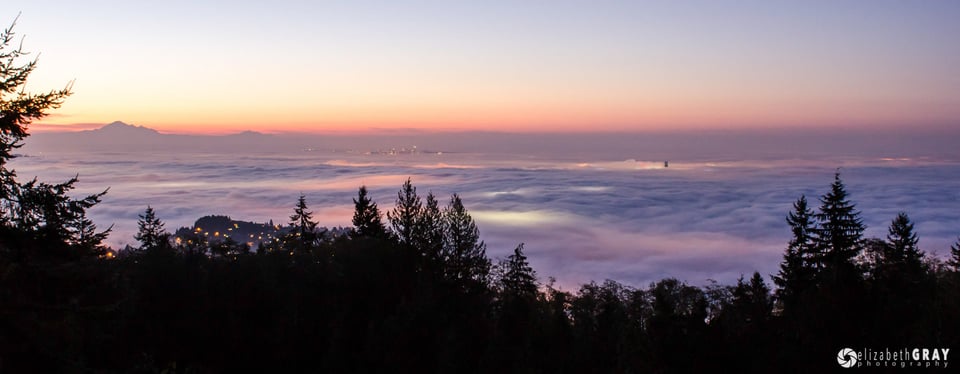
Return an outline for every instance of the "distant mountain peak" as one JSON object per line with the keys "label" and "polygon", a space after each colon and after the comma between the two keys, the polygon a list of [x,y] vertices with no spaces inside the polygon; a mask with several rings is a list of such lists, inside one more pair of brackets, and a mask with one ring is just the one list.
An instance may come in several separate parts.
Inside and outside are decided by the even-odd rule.
{"label": "distant mountain peak", "polygon": [[248,130],[237,133],[231,135],[238,136],[261,136],[266,134],[256,131],[251,130]]}
{"label": "distant mountain peak", "polygon": [[160,133],[156,130],[146,127],[128,124],[121,121],[115,121],[94,131],[100,132],[115,133],[124,133],[131,134],[135,133],[148,134],[158,134]]}

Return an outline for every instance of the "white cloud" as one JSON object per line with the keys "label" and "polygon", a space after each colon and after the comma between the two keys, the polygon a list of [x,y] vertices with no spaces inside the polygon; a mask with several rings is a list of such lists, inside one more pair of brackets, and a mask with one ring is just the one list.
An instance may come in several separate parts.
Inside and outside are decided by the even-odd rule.
{"label": "white cloud", "polygon": [[109,243],[118,246],[132,242],[137,217],[149,203],[172,231],[206,214],[226,214],[244,220],[285,222],[299,193],[303,192],[322,225],[349,225],[356,188],[365,183],[384,212],[391,208],[401,183],[410,175],[422,196],[432,190],[445,205],[450,193],[459,193],[477,220],[491,256],[506,256],[519,243],[523,241],[540,277],[554,276],[569,290],[581,282],[609,278],[639,285],[670,275],[696,283],[711,278],[727,283],[755,270],[765,274],[774,274],[789,234],[784,218],[796,198],[805,193],[813,206],[832,181],[834,168],[839,164],[853,199],[863,211],[869,235],[883,236],[891,219],[903,209],[916,223],[923,248],[943,254],[960,233],[960,169],[957,163],[847,158],[840,161],[677,161],[664,170],[661,162],[584,160],[570,161],[495,155],[461,154],[389,156],[311,152],[225,154],[105,152],[66,153],[48,149],[39,157],[22,157],[12,163],[22,180],[36,175],[47,181],[63,180],[80,173],[79,193],[92,193],[111,187],[102,204],[90,212],[100,227],[116,224]]}

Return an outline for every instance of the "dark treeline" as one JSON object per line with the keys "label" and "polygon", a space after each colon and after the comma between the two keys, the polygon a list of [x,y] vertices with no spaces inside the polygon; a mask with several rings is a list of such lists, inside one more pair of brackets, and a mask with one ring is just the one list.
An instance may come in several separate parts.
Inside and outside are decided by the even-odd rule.
{"label": "dark treeline", "polygon": [[104,194],[77,199],[68,196],[77,178],[58,184],[19,180],[8,164],[27,135],[26,126],[63,102],[71,88],[35,95],[20,90],[36,64],[14,65],[23,52],[9,49],[12,31],[3,32],[0,59],[0,329],[0,372],[92,372],[195,373],[248,372],[525,372],[550,373],[817,372],[837,367],[836,354],[842,348],[957,347],[960,325],[960,242],[945,263],[920,251],[910,218],[902,213],[892,220],[887,238],[863,238],[864,224],[838,175],[815,209],[801,196],[786,219],[792,233],[779,272],[769,277],[755,272],[730,285],[695,286],[670,278],[639,288],[612,281],[584,284],[575,293],[558,289],[531,268],[520,243],[506,259],[490,260],[476,225],[457,194],[441,201],[431,193],[421,197],[409,179],[400,189],[393,208],[383,214],[364,187],[359,188],[351,230],[345,235],[329,235],[317,227],[304,195],[297,200],[284,235],[254,247],[229,240],[208,241],[201,237],[174,240],[151,207],[139,216],[138,247],[116,252],[102,244],[110,230],[99,231],[85,214]]}

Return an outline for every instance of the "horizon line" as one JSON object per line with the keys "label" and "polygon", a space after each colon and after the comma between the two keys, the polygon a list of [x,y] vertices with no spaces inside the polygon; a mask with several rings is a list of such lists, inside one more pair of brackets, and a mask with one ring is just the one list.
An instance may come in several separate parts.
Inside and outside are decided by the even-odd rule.
{"label": "horizon line", "polygon": [[548,130],[539,128],[506,130],[502,129],[427,128],[409,127],[367,127],[355,129],[335,129],[327,127],[310,130],[293,129],[275,130],[264,130],[253,127],[202,131],[180,131],[168,129],[164,126],[152,127],[145,125],[139,125],[118,120],[107,123],[36,123],[26,126],[31,133],[76,133],[91,132],[118,123],[128,126],[153,131],[160,135],[201,136],[225,136],[249,134],[287,136],[311,135],[348,136],[361,136],[365,135],[382,136],[390,135],[399,136],[432,135],[477,134],[545,135],[647,135],[720,134],[752,133],[757,134],[789,134],[801,132],[812,133],[861,133],[865,132],[930,134],[959,133],[960,129],[955,125],[897,126],[886,125],[835,127],[821,125],[763,126],[745,126],[732,128],[698,127],[658,128],[636,129],[606,128],[582,129],[560,128]]}

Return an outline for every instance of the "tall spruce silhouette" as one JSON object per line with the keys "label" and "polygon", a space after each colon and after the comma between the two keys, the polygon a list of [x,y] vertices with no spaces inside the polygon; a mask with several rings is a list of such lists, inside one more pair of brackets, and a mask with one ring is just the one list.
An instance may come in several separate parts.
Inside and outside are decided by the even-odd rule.
{"label": "tall spruce silhouette", "polygon": [[917,277],[923,270],[923,254],[918,246],[918,238],[914,230],[914,225],[906,213],[901,212],[893,220],[888,228],[887,245],[888,250],[884,257],[885,261],[894,267],[898,272],[902,272],[904,276]]}
{"label": "tall spruce silhouette", "polygon": [[294,209],[294,214],[290,216],[290,223],[293,229],[289,236],[286,240],[289,241],[288,246],[292,244],[292,249],[300,251],[309,251],[316,245],[319,238],[317,231],[317,223],[313,221],[312,212],[308,210],[305,195],[301,194]]}
{"label": "tall spruce silhouette", "polygon": [[487,283],[490,270],[490,262],[486,255],[486,245],[480,238],[478,228],[463,204],[462,200],[458,194],[453,194],[448,206],[443,211],[445,235],[443,254],[443,259],[448,279],[458,283],[465,284],[469,283],[482,286]]}
{"label": "tall spruce silhouette", "polygon": [[754,272],[749,282],[749,313],[751,318],[751,322],[756,323],[761,323],[769,318],[773,307],[771,293],[770,289],[759,272]]}
{"label": "tall spruce silhouette", "polygon": [[859,276],[854,259],[862,250],[863,233],[865,229],[860,213],[849,199],[845,186],[838,171],[831,186],[831,190],[820,198],[821,204],[820,210],[816,215],[818,226],[813,232],[817,251],[816,260],[821,273],[825,273],[832,282],[837,282],[842,278],[855,277]]}
{"label": "tall spruce silhouette", "polygon": [[385,238],[389,236],[386,228],[382,221],[382,216],[378,208],[376,203],[369,198],[366,186],[361,186],[358,191],[358,197],[354,199],[355,209],[352,221],[355,230],[350,234],[354,237]]}
{"label": "tall spruce silhouette", "polygon": [[777,286],[776,295],[778,301],[785,312],[790,313],[795,310],[801,294],[811,286],[816,270],[816,251],[813,239],[815,227],[813,210],[809,210],[805,196],[801,196],[793,205],[794,210],[787,215],[786,221],[790,226],[792,235],[780,266],[780,272],[772,278]]}
{"label": "tall spruce silhouette", "polygon": [[397,194],[396,204],[392,211],[387,212],[387,217],[391,225],[393,233],[399,242],[412,247],[415,243],[414,238],[417,232],[419,221],[421,217],[423,208],[421,200],[416,191],[416,187],[412,185],[410,177],[403,184],[401,189]]}
{"label": "tall spruce silhouette", "polygon": [[520,243],[514,250],[512,254],[508,257],[503,265],[503,273],[500,280],[500,285],[504,293],[511,296],[519,298],[528,298],[533,297],[537,294],[536,273],[530,265],[525,254],[523,253],[524,243]]}
{"label": "tall spruce silhouette", "polygon": [[415,247],[419,248],[426,262],[433,269],[438,270],[442,262],[443,249],[444,245],[445,225],[444,217],[438,201],[431,191],[426,198],[420,218],[417,223],[417,227],[414,231],[413,240]]}
{"label": "tall spruce silhouette", "polygon": [[154,209],[148,205],[144,213],[139,215],[138,224],[138,232],[134,235],[134,239],[141,243],[138,249],[145,250],[165,248],[169,246],[169,234],[165,231],[163,222],[157,217]]}

